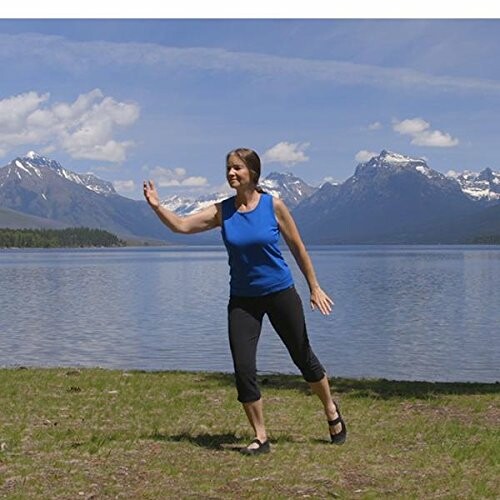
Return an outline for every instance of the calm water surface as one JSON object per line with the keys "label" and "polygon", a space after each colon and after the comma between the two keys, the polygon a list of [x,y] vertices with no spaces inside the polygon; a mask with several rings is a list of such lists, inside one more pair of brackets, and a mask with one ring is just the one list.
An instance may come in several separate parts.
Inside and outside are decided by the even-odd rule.
{"label": "calm water surface", "polygon": [[[0,250],[0,366],[98,366],[123,369],[232,371],[226,324],[229,271],[224,247]],[[500,246],[339,246],[308,248],[321,284],[335,301],[333,314],[327,317],[309,309],[307,285],[289,252],[283,252],[295,276],[296,286],[303,301],[311,344],[331,376],[384,377],[389,379],[492,382],[500,380]],[[261,372],[298,373],[266,318],[259,346],[258,367]]]}

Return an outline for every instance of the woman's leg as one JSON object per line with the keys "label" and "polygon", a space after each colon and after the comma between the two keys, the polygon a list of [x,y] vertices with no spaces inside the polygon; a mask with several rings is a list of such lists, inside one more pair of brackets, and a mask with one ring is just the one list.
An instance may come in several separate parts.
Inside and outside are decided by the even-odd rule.
{"label": "woman's leg", "polygon": [[308,338],[303,309],[301,300],[294,287],[293,287],[268,296],[266,311],[273,327],[285,345],[294,363],[299,369],[307,382],[317,382],[324,378],[325,370],[312,350]]}
{"label": "woman's leg", "polygon": [[[312,392],[318,396],[323,404],[325,413],[329,421],[338,417],[337,410],[332,400],[328,379],[325,370],[312,350],[308,338],[302,302],[294,287],[275,294],[268,303],[267,312],[272,325],[286,346],[294,362],[299,369],[310,386]],[[340,423],[330,428],[332,434],[340,432],[342,428]]]}
{"label": "woman's leg", "polygon": [[[263,442],[267,440],[263,414],[263,406],[260,391],[257,384],[256,369],[256,355],[257,345],[261,332],[263,313],[260,309],[258,300],[253,298],[239,298],[232,297],[228,306],[228,321],[230,345],[233,361],[238,396],[238,400],[242,403],[248,419],[255,433],[256,438]],[[251,444],[249,448],[257,447],[257,444]]]}
{"label": "woman's leg", "polygon": [[[333,420],[339,416],[337,412],[335,405],[332,400],[329,383],[326,375],[318,382],[308,382],[312,392],[318,396],[323,404],[324,408],[325,414],[328,420]],[[339,423],[334,426],[331,426],[330,429],[331,434],[339,433],[342,429],[342,425]]]}
{"label": "woman's leg", "polygon": [[[256,401],[247,403],[243,403],[244,410],[250,423],[254,430],[256,438],[260,440],[263,444],[267,439],[267,435],[264,422],[262,398]],[[249,450],[250,449],[259,447],[257,443],[253,443],[248,446]]]}

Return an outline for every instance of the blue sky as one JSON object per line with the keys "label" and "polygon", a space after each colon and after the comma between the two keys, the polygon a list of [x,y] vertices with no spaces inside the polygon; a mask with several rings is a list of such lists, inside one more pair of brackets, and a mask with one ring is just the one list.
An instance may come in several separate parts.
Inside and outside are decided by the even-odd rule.
{"label": "blue sky", "polygon": [[263,177],[272,171],[289,171],[315,186],[327,179],[342,181],[352,175],[357,164],[384,149],[426,159],[431,167],[441,172],[500,168],[496,146],[499,140],[500,68],[497,51],[500,44],[500,19],[433,20],[429,19],[80,19],[1,19],[0,24],[0,166],[33,149],[77,172],[90,172],[113,183],[121,195],[142,199],[142,179],[155,179],[162,197],[174,194],[191,196],[220,190],[224,184],[225,153],[238,146],[254,148],[263,159]]}

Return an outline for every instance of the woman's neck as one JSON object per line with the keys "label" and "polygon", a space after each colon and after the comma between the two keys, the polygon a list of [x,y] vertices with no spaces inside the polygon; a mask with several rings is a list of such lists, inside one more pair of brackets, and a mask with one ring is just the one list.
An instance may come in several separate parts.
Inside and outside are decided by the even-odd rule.
{"label": "woman's neck", "polygon": [[247,209],[251,209],[257,203],[260,198],[261,194],[253,187],[249,189],[237,190],[235,202],[238,209],[242,208]]}

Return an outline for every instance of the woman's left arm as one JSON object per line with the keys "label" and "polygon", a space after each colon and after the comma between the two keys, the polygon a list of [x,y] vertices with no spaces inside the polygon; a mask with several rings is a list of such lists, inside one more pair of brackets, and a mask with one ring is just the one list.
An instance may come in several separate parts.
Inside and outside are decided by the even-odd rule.
{"label": "woman's left arm", "polygon": [[311,296],[310,301],[312,309],[318,308],[324,314],[330,314],[334,302],[321,288],[317,280],[312,262],[303,242],[294,220],[291,214],[283,201],[277,198],[273,198],[274,209],[280,230],[293,256],[306,279],[310,290]]}

